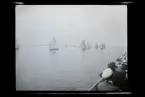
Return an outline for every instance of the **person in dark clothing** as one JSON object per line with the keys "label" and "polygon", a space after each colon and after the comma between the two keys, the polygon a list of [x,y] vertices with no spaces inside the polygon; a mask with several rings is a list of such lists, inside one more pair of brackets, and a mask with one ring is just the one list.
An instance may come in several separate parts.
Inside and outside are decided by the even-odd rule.
{"label": "person in dark clothing", "polygon": [[97,91],[104,91],[108,92],[112,91],[116,92],[121,90],[120,89],[114,85],[112,84],[114,83],[112,83],[107,80],[106,80],[102,82],[100,82],[97,86]]}
{"label": "person in dark clothing", "polygon": [[113,84],[111,80],[110,79],[113,73],[112,69],[111,68],[107,68],[107,69],[103,71],[101,77],[102,75],[103,80],[99,83],[98,83],[97,87],[97,91],[107,91],[105,92],[112,91],[120,91],[119,87],[117,87],[114,85]]}
{"label": "person in dark clothing", "polygon": [[[118,66],[117,68],[114,62],[111,62],[108,64],[108,66],[113,72],[112,76],[111,76],[105,80],[107,80],[107,82],[104,81],[104,82],[102,82],[99,84],[100,85],[99,87],[104,87],[105,88],[105,85],[107,85],[106,87],[108,87],[109,84],[109,88],[106,88],[107,89],[111,88],[110,90],[112,91],[112,90],[111,90],[112,88],[111,87],[114,85],[115,87],[118,87],[119,89],[123,91],[127,91],[128,90],[128,82],[126,78],[126,73],[123,66]],[[100,77],[102,77],[102,73],[100,74]],[[108,82],[111,81],[112,83]],[[113,88],[113,91],[114,91],[114,88]],[[102,89],[103,90],[103,89]],[[104,90],[105,90],[105,89]]]}
{"label": "person in dark clothing", "polygon": [[118,66],[120,67],[117,67],[115,71],[114,71],[112,76],[111,79],[114,85],[120,88],[121,90],[125,91],[129,88],[128,87],[126,76],[126,73],[122,66]]}
{"label": "person in dark clothing", "polygon": [[127,64],[123,63],[122,66],[122,67],[125,71],[129,69],[128,68]]}

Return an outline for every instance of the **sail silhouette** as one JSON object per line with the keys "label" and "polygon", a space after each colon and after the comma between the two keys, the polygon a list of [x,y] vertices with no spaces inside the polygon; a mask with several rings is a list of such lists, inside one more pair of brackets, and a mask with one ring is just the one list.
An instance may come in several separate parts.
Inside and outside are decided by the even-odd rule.
{"label": "sail silhouette", "polygon": [[82,40],[80,47],[83,49],[81,50],[86,50],[87,48],[85,41],[86,40]]}
{"label": "sail silhouette", "polygon": [[91,47],[90,43],[85,41],[86,40],[82,40],[80,47],[83,49],[81,50],[90,50],[91,48]]}
{"label": "sail silhouette", "polygon": [[90,50],[91,48],[91,46],[89,42],[85,43],[87,44],[86,47],[87,45],[87,50]]}
{"label": "sail silhouette", "polygon": [[106,45],[103,43],[100,44],[100,49],[102,49],[102,50],[106,48]]}
{"label": "sail silhouette", "polygon": [[50,41],[49,46],[49,50],[59,50],[59,49],[56,45],[56,39],[53,37],[52,41]]}
{"label": "sail silhouette", "polygon": [[100,48],[99,47],[98,43],[96,43],[95,46],[96,49]]}

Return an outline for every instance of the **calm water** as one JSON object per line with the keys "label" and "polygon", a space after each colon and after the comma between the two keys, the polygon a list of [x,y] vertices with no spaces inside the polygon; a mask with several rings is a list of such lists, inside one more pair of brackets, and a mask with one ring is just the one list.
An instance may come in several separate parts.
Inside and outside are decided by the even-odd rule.
{"label": "calm water", "polygon": [[17,50],[16,53],[16,89],[19,90],[87,90],[92,86],[100,79],[99,74],[101,71],[107,67],[107,63],[114,60],[121,55],[126,51],[127,47],[116,46],[107,47],[107,48],[103,50],[92,48],[91,50],[87,51],[83,51],[79,48],[75,47],[76,48],[70,47],[59,47],[59,50],[55,52],[50,52],[47,46],[21,46],[21,47],[18,52]]}

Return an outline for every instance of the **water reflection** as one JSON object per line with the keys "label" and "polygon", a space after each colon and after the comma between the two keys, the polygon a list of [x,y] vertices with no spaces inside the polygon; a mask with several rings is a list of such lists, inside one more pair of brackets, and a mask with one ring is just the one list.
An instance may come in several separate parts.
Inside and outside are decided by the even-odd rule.
{"label": "water reflection", "polygon": [[57,54],[55,53],[58,51],[55,50],[49,50],[50,54],[51,55]]}

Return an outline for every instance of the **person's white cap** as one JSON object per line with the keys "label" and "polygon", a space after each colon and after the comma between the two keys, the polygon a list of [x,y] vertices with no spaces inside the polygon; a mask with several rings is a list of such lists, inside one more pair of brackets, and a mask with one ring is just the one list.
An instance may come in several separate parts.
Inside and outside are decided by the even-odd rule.
{"label": "person's white cap", "polygon": [[113,73],[113,71],[109,68],[108,68],[104,70],[102,74],[102,78],[106,79],[110,77]]}

